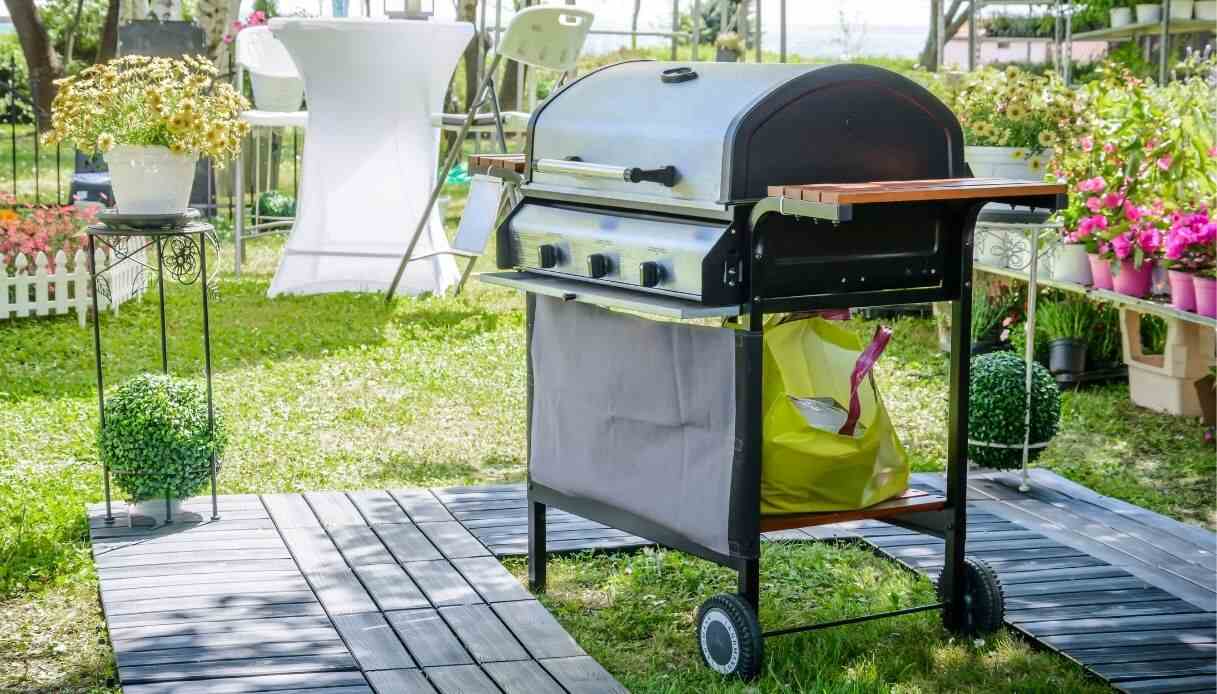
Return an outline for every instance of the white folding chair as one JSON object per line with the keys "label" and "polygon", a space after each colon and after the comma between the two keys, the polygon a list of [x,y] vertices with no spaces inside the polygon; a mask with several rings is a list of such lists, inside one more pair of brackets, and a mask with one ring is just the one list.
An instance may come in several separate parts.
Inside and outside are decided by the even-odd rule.
{"label": "white folding chair", "polygon": [[[235,53],[235,83],[238,90],[242,89],[246,70],[258,76],[255,86],[255,103],[294,103],[295,110],[252,110],[243,112],[240,117],[251,126],[255,164],[254,206],[251,226],[246,227],[244,200],[244,160],[242,151],[234,165],[234,193],[237,197],[234,222],[235,272],[240,277],[245,242],[261,236],[289,232],[294,220],[290,217],[263,215],[260,206],[263,181],[258,177],[261,165],[262,136],[279,128],[306,128],[308,112],[299,110],[303,92],[303,82],[292,58],[280,41],[274,37],[267,25],[245,28],[237,34]],[[269,166],[266,175],[266,189],[270,186],[271,177]]]}
{"label": "white folding chair", "polygon": [[[392,299],[408,263],[414,260],[413,252],[424,231],[448,175],[461,152],[465,138],[478,121],[494,128],[501,152],[506,153],[507,147],[504,125],[505,116],[526,122],[529,114],[514,112],[504,115],[499,106],[494,76],[502,60],[508,58],[526,66],[561,72],[563,80],[573,72],[595,15],[589,11],[568,6],[536,6],[522,10],[511,20],[494,52],[492,61],[449,151],[425,208],[422,212],[387,294],[388,301]],[[481,114],[480,110],[488,99],[492,109],[492,114]],[[439,114],[440,123],[446,114]],[[485,245],[478,249],[479,256]],[[488,229],[484,241],[490,235]]]}
{"label": "white folding chair", "polygon": [[456,234],[448,249],[431,252],[415,256],[410,259],[415,261],[441,255],[451,255],[468,259],[468,263],[462,273],[454,294],[459,295],[479,257],[483,252],[490,236],[508,198],[504,194],[504,180],[481,174],[476,174],[471,178],[470,191]]}

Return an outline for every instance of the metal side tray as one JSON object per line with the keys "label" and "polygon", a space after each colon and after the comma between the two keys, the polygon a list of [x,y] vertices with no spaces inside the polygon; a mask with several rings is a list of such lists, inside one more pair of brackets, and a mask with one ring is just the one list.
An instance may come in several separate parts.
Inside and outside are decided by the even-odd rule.
{"label": "metal side tray", "polygon": [[738,316],[740,311],[739,305],[721,306],[706,306],[695,302],[555,277],[522,272],[500,272],[478,274],[479,281],[545,296],[669,319],[693,319]]}

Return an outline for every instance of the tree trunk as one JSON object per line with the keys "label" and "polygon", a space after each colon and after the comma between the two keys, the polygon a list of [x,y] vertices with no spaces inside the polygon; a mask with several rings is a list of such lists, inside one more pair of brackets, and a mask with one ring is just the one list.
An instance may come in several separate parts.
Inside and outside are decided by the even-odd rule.
{"label": "tree trunk", "polygon": [[29,72],[30,85],[37,121],[44,128],[49,127],[51,108],[56,89],[54,81],[63,75],[63,65],[50,40],[33,0],[5,0],[13,24],[19,39]]}
{"label": "tree trunk", "polygon": [[195,20],[205,33],[207,54],[208,58],[224,73],[227,69],[227,45],[223,41],[224,36],[239,10],[239,3],[232,0],[198,0],[195,10]]}
{"label": "tree trunk", "polygon": [[120,10],[120,0],[109,0],[106,15],[104,21],[97,59],[97,63],[103,63],[115,57],[117,53],[118,39],[118,22]]}
{"label": "tree trunk", "polygon": [[[937,62],[937,19],[934,10],[941,5],[931,1],[930,26],[927,38],[919,59],[919,63],[928,70],[933,72],[939,69]],[[972,2],[968,1],[968,9],[963,8],[964,0],[952,0],[944,16],[945,38],[944,44],[952,38],[966,22],[971,11]],[[941,3],[947,0],[937,0]]]}
{"label": "tree trunk", "polygon": [[637,49],[637,37],[636,33],[638,29],[638,25],[641,6],[641,0],[634,0],[631,27],[631,49]]}

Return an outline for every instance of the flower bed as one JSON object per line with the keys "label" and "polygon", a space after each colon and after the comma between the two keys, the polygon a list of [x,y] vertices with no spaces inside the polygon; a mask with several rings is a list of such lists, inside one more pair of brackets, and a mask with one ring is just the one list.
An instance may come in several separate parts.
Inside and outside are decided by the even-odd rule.
{"label": "flower bed", "polygon": [[[81,327],[92,301],[83,227],[93,219],[92,210],[73,207],[42,207],[14,206],[11,194],[0,193],[0,250],[0,320],[32,316],[63,315],[75,309]],[[134,255],[140,262],[125,263],[106,274],[98,299],[98,307],[116,310],[120,304],[142,292],[147,283],[141,267],[145,254],[141,251]],[[110,254],[99,249],[97,259],[98,267],[105,267],[109,262]]]}

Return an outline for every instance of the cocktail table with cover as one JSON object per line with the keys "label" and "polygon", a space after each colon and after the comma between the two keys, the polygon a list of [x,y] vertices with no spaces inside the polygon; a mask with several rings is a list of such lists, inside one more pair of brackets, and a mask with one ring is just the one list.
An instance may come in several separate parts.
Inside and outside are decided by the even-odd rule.
{"label": "cocktail table with cover", "polygon": [[[297,218],[268,295],[385,290],[393,278],[404,244],[423,209],[435,177],[439,136],[431,123],[431,113],[438,112],[458,58],[475,32],[471,23],[399,20],[274,18],[269,27],[293,57],[305,81],[309,112]],[[441,292],[460,278],[451,256],[437,255],[411,265],[397,291],[401,293]],[[448,246],[438,212],[432,211],[429,228],[418,246],[422,252],[445,251]]]}

